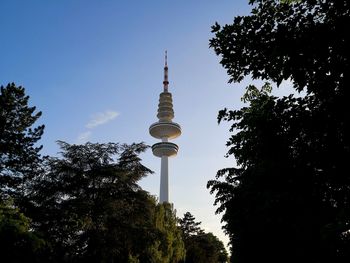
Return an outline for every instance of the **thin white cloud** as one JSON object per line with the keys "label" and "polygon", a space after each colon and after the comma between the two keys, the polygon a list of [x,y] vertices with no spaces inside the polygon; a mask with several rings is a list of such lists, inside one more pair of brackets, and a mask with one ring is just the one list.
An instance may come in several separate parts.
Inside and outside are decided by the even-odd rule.
{"label": "thin white cloud", "polygon": [[91,131],[87,131],[85,132],[84,132],[80,134],[79,135],[77,139],[77,141],[79,144],[84,143],[86,143],[90,138],[92,134],[92,132]]}
{"label": "thin white cloud", "polygon": [[119,114],[118,112],[112,111],[105,111],[105,112],[93,114],[89,122],[87,123],[86,128],[91,129],[104,124],[116,118]]}

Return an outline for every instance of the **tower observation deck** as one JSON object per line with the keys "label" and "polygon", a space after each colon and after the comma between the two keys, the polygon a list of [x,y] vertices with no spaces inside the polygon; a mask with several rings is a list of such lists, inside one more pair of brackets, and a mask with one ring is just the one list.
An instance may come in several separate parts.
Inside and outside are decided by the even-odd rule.
{"label": "tower observation deck", "polygon": [[158,116],[158,122],[153,123],[149,128],[149,132],[152,137],[162,140],[161,142],[155,143],[152,147],[152,151],[154,155],[161,158],[160,192],[159,201],[161,203],[165,202],[169,202],[169,181],[168,162],[168,158],[172,156],[176,156],[179,148],[175,143],[169,142],[170,139],[173,139],[181,135],[181,129],[180,125],[172,121],[174,117],[174,113],[172,99],[172,94],[168,90],[169,81],[168,80],[167,51],[165,54],[164,78],[163,85],[163,91],[160,95],[159,100],[157,118]]}

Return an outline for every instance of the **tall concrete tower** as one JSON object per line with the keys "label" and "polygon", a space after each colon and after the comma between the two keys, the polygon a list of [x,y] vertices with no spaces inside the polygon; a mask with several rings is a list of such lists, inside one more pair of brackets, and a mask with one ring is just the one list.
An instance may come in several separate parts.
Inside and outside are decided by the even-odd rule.
{"label": "tall concrete tower", "polygon": [[176,156],[178,149],[177,145],[168,141],[168,140],[173,139],[181,135],[181,129],[180,125],[172,121],[174,114],[172,100],[172,94],[168,90],[169,81],[168,80],[167,51],[165,54],[165,60],[163,88],[163,92],[160,94],[158,108],[158,112],[157,116],[159,120],[158,122],[152,124],[149,129],[150,134],[155,138],[161,139],[161,142],[157,143],[152,146],[152,150],[154,155],[161,158],[161,167],[160,190],[159,203],[169,202],[169,181],[168,162],[168,158],[172,156]]}

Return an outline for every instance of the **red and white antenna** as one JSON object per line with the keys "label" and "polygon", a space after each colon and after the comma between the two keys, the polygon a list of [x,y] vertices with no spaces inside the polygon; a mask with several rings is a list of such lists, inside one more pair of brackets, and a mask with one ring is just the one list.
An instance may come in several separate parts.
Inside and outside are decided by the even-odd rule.
{"label": "red and white antenna", "polygon": [[163,83],[164,87],[164,92],[167,92],[168,90],[169,81],[168,80],[168,72],[167,57],[167,51],[165,51],[165,59],[164,74],[164,79]]}

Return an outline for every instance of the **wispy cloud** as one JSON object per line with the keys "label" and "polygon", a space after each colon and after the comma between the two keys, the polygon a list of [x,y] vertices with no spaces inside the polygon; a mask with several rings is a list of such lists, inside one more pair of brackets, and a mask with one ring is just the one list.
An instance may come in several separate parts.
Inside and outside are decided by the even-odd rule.
{"label": "wispy cloud", "polygon": [[79,144],[87,142],[90,138],[92,133],[91,131],[87,131],[85,132],[84,132],[80,134],[79,135],[77,139],[77,141]]}
{"label": "wispy cloud", "polygon": [[86,128],[91,129],[104,124],[116,118],[119,114],[118,112],[114,111],[105,111],[105,112],[93,114],[89,122],[87,123]]}
{"label": "wispy cloud", "polygon": [[118,112],[109,110],[108,111],[97,113],[92,115],[89,121],[85,126],[88,130],[79,134],[77,138],[77,144],[81,144],[85,143],[89,141],[92,135],[92,131],[91,130],[98,126],[105,124],[116,118],[119,114]]}

